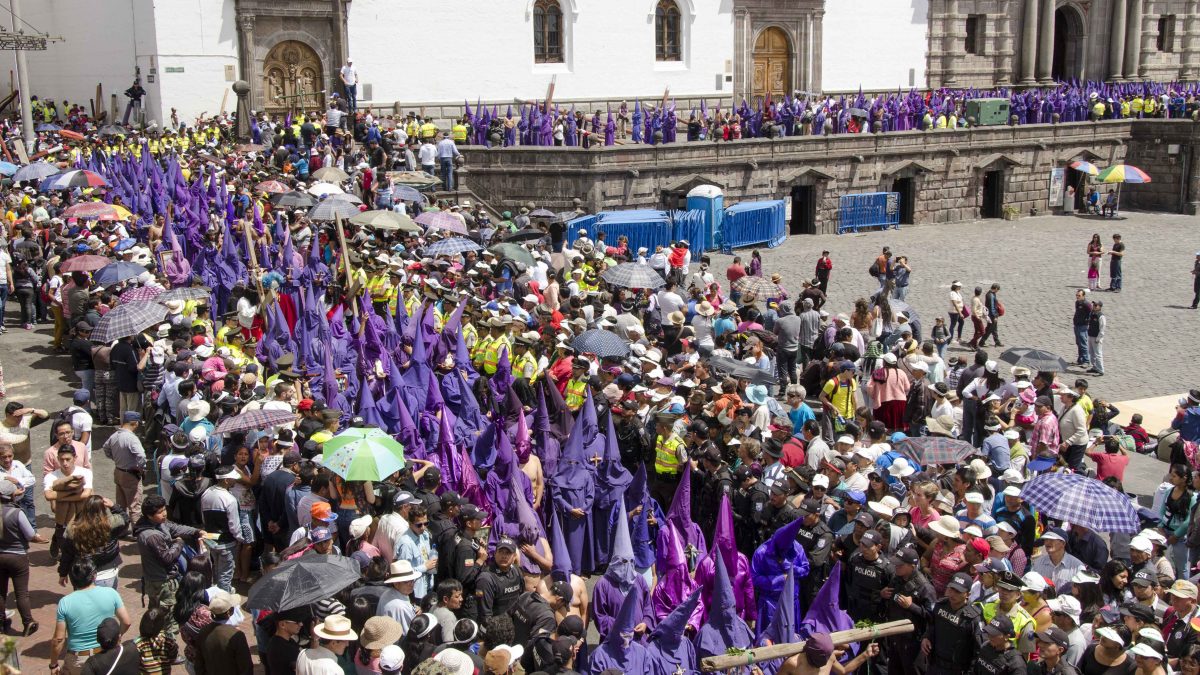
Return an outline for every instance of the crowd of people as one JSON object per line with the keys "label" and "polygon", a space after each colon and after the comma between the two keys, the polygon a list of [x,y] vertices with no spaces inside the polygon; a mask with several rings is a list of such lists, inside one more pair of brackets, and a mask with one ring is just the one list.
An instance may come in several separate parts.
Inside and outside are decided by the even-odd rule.
{"label": "crowd of people", "polygon": [[[228,120],[217,118],[161,136],[85,136],[45,159],[59,164],[44,176],[17,172],[6,192],[3,262],[26,329],[54,322],[53,347],[68,355],[78,386],[67,409],[47,412],[8,400],[0,444],[0,591],[12,584],[17,610],[4,619],[4,631],[44,640],[32,613],[28,549],[48,543],[61,585],[48,665],[52,673],[250,673],[257,661],[268,674],[695,673],[703,658],[804,639],[801,653],[734,668],[771,674],[827,672],[1200,674],[1200,616],[1193,573],[1200,556],[1199,473],[1189,463],[1200,435],[1200,390],[1180,402],[1178,448],[1152,508],[1137,510],[1138,528],[1104,532],[1053,517],[1026,499],[1026,484],[1046,474],[1085,474],[1120,493],[1129,456],[1152,441],[1139,422],[1117,427],[1114,408],[1083,379],[999,361],[1000,284],[966,299],[954,282],[947,315],[922,328],[904,302],[915,265],[885,248],[871,266],[867,293],[843,314],[828,304],[830,283],[858,284],[825,252],[794,297],[756,251],[719,273],[684,241],[651,253],[595,237],[566,242],[527,206],[493,224],[482,210],[378,186],[375,139],[346,134],[329,164],[355,173],[302,175],[292,160],[344,137],[341,130],[263,129],[274,149],[236,147]],[[911,632],[861,644],[836,644],[831,633],[898,619],[911,621]],[[127,607],[118,592],[122,569],[134,569],[147,609]],[[49,542],[39,534],[33,495],[41,490],[55,525]],[[112,462],[111,494],[96,481],[96,451]],[[1103,373],[1099,348],[1079,356]],[[925,455],[920,448],[951,448],[951,458]],[[977,334],[963,345],[966,317]]]}

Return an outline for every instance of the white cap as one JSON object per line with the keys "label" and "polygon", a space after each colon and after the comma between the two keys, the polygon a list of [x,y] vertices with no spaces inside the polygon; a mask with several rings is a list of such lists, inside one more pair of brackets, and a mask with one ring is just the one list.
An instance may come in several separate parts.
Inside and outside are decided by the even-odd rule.
{"label": "white cap", "polygon": [[982,529],[978,525],[972,524],[967,526],[962,530],[962,534],[971,536],[977,538],[982,538],[983,534]]}
{"label": "white cap", "polygon": [[816,474],[813,478],[811,482],[813,487],[822,487],[828,489],[829,485],[829,479],[826,475],[822,474]]}
{"label": "white cap", "polygon": [[1019,498],[1021,494],[1021,488],[1016,486],[1008,486],[1002,493],[1004,496],[1017,497]]}
{"label": "white cap", "polygon": [[985,503],[985,497],[981,493],[972,491],[965,494],[965,501],[968,503],[977,504],[981,505]]}
{"label": "white cap", "polygon": [[996,527],[998,531],[1003,531],[1013,535],[1017,534],[1015,527],[1007,521],[998,521]]}
{"label": "white cap", "polygon": [[1147,538],[1140,536],[1135,536],[1130,541],[1129,546],[1131,550],[1136,550],[1144,553],[1149,554],[1153,551],[1153,543]]}
{"label": "white cap", "polygon": [[[1157,659],[1161,661],[1163,659],[1163,655],[1145,642],[1138,642],[1128,650],[1128,653],[1138,656]],[[1107,637],[1107,635],[1102,635],[1102,637]]]}
{"label": "white cap", "polygon": [[1021,577],[1022,582],[1025,589],[1039,593],[1045,590],[1047,585],[1045,578],[1036,572],[1030,571]]}
{"label": "white cap", "polygon": [[853,445],[854,441],[853,437],[849,435],[841,435],[836,439],[836,443],[840,444],[844,444]]}
{"label": "white cap", "polygon": [[240,473],[236,468],[231,466],[226,472],[222,473],[217,473],[215,476],[216,479],[239,479],[242,477]]}

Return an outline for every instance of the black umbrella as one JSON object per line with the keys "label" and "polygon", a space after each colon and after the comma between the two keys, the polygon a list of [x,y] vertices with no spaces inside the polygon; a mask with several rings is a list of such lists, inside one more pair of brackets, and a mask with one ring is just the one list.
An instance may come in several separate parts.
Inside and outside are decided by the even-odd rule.
{"label": "black umbrella", "polygon": [[847,111],[849,115],[853,117],[864,118],[868,117],[868,112],[861,108],[849,108]]}
{"label": "black umbrella", "polygon": [[1015,366],[1022,366],[1034,372],[1065,372],[1069,365],[1065,359],[1053,353],[1043,350],[1025,347],[1014,347],[1003,352],[1000,356],[1000,360]]}
{"label": "black umbrella", "polygon": [[647,264],[637,263],[623,263],[603,271],[601,276],[609,285],[634,289],[657,289],[665,285],[665,281],[660,274]]}
{"label": "black umbrella", "polygon": [[273,195],[270,199],[275,205],[282,208],[293,209],[302,208],[306,209],[310,208],[316,203],[316,199],[312,196],[304,192],[298,191],[283,193]]}
{"label": "black umbrella", "polygon": [[528,214],[530,218],[555,218],[556,214],[555,213],[543,208],[539,208],[534,210]]}
{"label": "black umbrella", "polygon": [[504,236],[499,239],[504,242],[518,242],[531,241],[549,237],[548,233],[540,229],[539,228],[525,228]]}
{"label": "black umbrella", "polygon": [[584,332],[574,339],[572,346],[576,352],[594,354],[600,358],[623,358],[630,353],[629,343],[616,334],[603,329],[593,329]]}
{"label": "black umbrella", "polygon": [[333,199],[326,199],[321,202],[311,209],[308,214],[309,219],[315,221],[336,221],[338,216],[344,219],[349,219],[359,214],[360,210],[356,205],[349,201]]}
{"label": "black umbrella", "polygon": [[307,605],[332,596],[360,580],[359,563],[348,557],[329,555],[307,554],[283,563],[262,577],[251,587],[246,604],[247,608],[280,612]]}
{"label": "black umbrella", "polygon": [[753,384],[772,385],[778,382],[774,374],[742,361],[726,357],[713,356],[709,360],[709,368],[718,373],[738,379],[744,379]]}

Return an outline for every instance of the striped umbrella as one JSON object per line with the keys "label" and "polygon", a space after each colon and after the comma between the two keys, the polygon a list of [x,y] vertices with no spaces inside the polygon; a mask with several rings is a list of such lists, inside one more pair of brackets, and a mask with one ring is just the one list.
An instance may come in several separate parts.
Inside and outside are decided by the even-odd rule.
{"label": "striped umbrella", "polygon": [[93,342],[108,343],[123,337],[135,335],[162,322],[168,316],[166,307],[156,302],[133,302],[126,304],[120,304],[105,314],[96,325],[90,337]]}
{"label": "striped umbrella", "polygon": [[11,176],[18,170],[18,166],[9,162],[0,161],[0,174],[7,176]]}
{"label": "striped umbrella", "polygon": [[440,212],[426,212],[421,214],[415,219],[418,224],[425,225],[428,230],[438,229],[466,235],[468,232],[464,223],[449,213]]}
{"label": "striped umbrella", "polygon": [[740,278],[732,284],[732,290],[747,296],[762,297],[764,298],[777,296],[779,292],[779,286],[771,281],[767,277],[747,275]]}
{"label": "striped umbrella", "polygon": [[61,174],[54,177],[50,184],[50,189],[63,189],[95,187],[107,187],[108,184],[104,177],[94,172],[86,170],[73,170]]}
{"label": "striped umbrella", "polygon": [[160,296],[164,291],[161,287],[155,286],[141,286],[128,289],[119,295],[122,303],[154,300]]}
{"label": "striped umbrella", "polygon": [[359,208],[354,204],[347,201],[330,199],[326,199],[321,202],[311,209],[308,214],[309,219],[315,221],[335,221],[339,216],[346,219],[352,218],[360,213]]}
{"label": "striped umbrella", "polygon": [[275,180],[267,180],[259,183],[254,186],[255,191],[262,193],[281,194],[291,192],[291,188],[279,181]]}
{"label": "striped umbrella", "polygon": [[95,201],[91,202],[82,202],[74,204],[66,208],[62,213],[63,216],[68,218],[99,219],[105,217],[110,220],[118,219],[116,210],[112,205],[102,202]]}
{"label": "striped umbrella", "polygon": [[210,298],[211,289],[203,286],[187,286],[169,289],[156,299],[160,302],[181,301],[186,302]]}
{"label": "striped umbrella", "polygon": [[288,410],[270,409],[256,409],[222,419],[215,430],[215,434],[233,433],[247,431],[265,429],[291,423],[296,421],[296,414]]}
{"label": "striped umbrella", "polygon": [[426,201],[425,197],[419,190],[407,185],[397,185],[392,188],[392,196],[395,200],[416,202],[423,205]]}
{"label": "striped umbrella", "polygon": [[579,353],[595,354],[598,358],[623,358],[630,353],[629,343],[615,333],[600,329],[592,329],[582,333],[572,341],[572,347]]}
{"label": "striped umbrella", "polygon": [[1098,182],[1107,183],[1148,183],[1152,182],[1150,176],[1140,169],[1131,165],[1118,164],[1107,168],[1099,172],[1096,177]]}
{"label": "striped umbrella", "polygon": [[633,289],[657,289],[663,286],[665,282],[661,275],[648,265],[639,263],[623,263],[606,270],[601,276],[609,285]]}
{"label": "striped umbrella", "polygon": [[956,439],[936,436],[925,436],[923,437],[910,437],[899,442],[895,447],[897,451],[913,459],[919,464],[923,465],[950,464],[959,464],[978,452],[969,442]]}
{"label": "striped umbrella", "polygon": [[1093,164],[1089,162],[1081,160],[1070,162],[1069,167],[1091,176],[1097,176],[1100,170]]}

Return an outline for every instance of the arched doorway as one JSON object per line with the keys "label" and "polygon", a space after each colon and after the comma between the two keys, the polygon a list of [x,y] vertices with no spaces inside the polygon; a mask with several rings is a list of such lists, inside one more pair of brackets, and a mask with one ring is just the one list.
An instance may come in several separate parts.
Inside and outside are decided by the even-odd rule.
{"label": "arched doorway", "polygon": [[781,99],[792,90],[792,51],[789,39],[782,29],[775,27],[769,27],[760,33],[755,42],[753,54],[754,64],[752,94],[756,104],[770,95],[772,99]]}
{"label": "arched doorway", "polygon": [[325,82],[321,60],[315,51],[305,43],[293,40],[288,40],[279,43],[268,52],[263,64],[263,107],[269,113],[279,114],[318,111],[324,107],[325,93]]}
{"label": "arched doorway", "polygon": [[1055,11],[1052,77],[1056,80],[1063,81],[1075,78],[1082,79],[1084,22],[1078,10],[1070,6],[1062,6]]}

